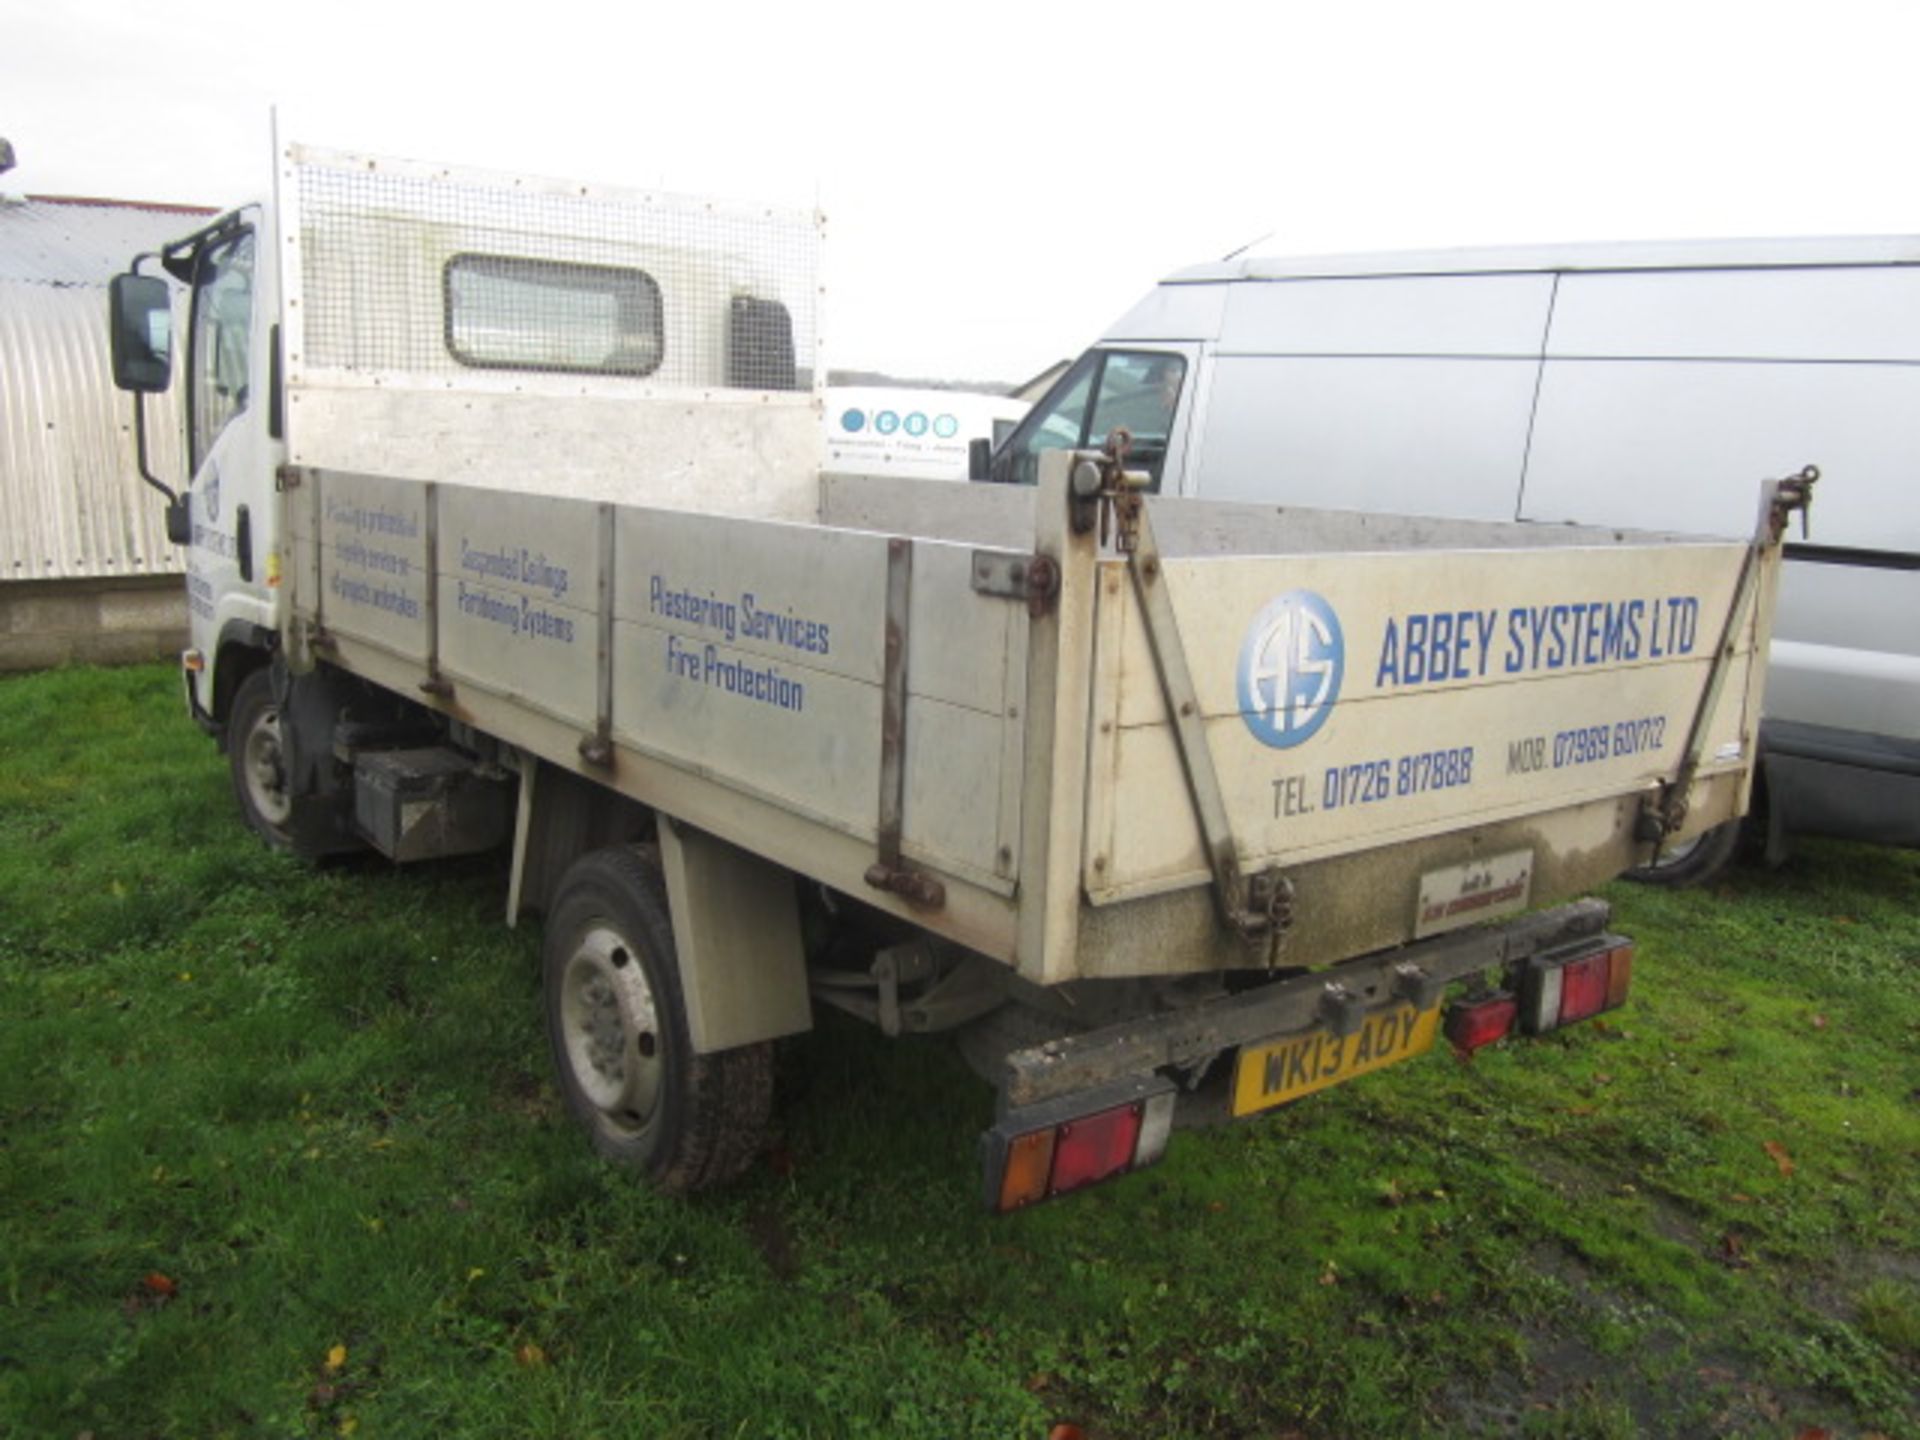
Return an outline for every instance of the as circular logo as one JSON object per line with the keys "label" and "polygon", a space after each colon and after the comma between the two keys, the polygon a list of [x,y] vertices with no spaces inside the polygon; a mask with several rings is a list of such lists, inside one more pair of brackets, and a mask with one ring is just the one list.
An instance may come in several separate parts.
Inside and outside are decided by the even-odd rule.
{"label": "as circular logo", "polygon": [[929,423],[928,418],[923,412],[911,412],[906,417],[904,423],[904,429],[909,436],[917,437],[923,435],[927,431]]}
{"label": "as circular logo", "polygon": [[957,418],[950,414],[941,414],[934,419],[932,426],[935,437],[943,439],[951,439],[957,434],[958,426]]}
{"label": "as circular logo", "polygon": [[840,421],[842,429],[850,433],[856,433],[862,430],[866,424],[866,416],[864,411],[858,408],[849,408],[843,412]]}
{"label": "as circular logo", "polygon": [[205,510],[206,518],[209,523],[217,522],[220,514],[220,477],[217,468],[209,465],[207,477],[202,486],[202,500]]}
{"label": "as circular logo", "polygon": [[1272,748],[1291,748],[1311,738],[1325,723],[1337,699],[1344,672],[1344,645],[1340,624],[1331,606],[1315,592],[1297,589],[1277,597],[1262,608],[1245,634],[1237,668],[1237,688],[1243,719],[1257,740]]}
{"label": "as circular logo", "polygon": [[874,425],[877,432],[881,434],[892,434],[899,428],[900,418],[898,414],[890,410],[884,410],[877,413],[874,419]]}

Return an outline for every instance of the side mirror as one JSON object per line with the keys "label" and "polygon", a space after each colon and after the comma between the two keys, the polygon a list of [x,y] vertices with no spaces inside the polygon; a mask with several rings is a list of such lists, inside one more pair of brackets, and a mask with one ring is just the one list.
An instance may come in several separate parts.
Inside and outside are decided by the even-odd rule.
{"label": "side mirror", "polygon": [[171,380],[172,328],[171,292],[167,282],[156,276],[122,274],[114,277],[110,285],[110,352],[114,384],[120,389],[137,393],[158,393],[167,390]]}
{"label": "side mirror", "polygon": [[993,442],[983,437],[970,439],[968,454],[968,478],[970,482],[982,482],[990,479]]}

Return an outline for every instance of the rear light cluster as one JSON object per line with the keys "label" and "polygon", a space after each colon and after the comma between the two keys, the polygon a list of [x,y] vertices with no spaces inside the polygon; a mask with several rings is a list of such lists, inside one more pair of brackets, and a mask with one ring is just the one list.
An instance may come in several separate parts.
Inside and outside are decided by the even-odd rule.
{"label": "rear light cluster", "polygon": [[1534,956],[1517,967],[1517,992],[1503,991],[1454,1003],[1445,1018],[1445,1035],[1462,1056],[1502,1039],[1516,1029],[1528,1034],[1543,1034],[1622,1005],[1631,983],[1633,942],[1613,935],[1569,951]]}
{"label": "rear light cluster", "polygon": [[1068,1098],[1011,1112],[981,1138],[988,1207],[1000,1213],[1014,1210],[1155,1164],[1163,1156],[1172,1126],[1175,1092],[1170,1083],[1158,1080],[1129,1087],[1129,1096],[1116,1105],[1114,1091]]}
{"label": "rear light cluster", "polygon": [[1521,966],[1520,1023],[1529,1034],[1542,1034],[1619,1006],[1625,999],[1630,985],[1634,947],[1631,942],[1612,935],[1594,945],[1568,955],[1535,957]]}
{"label": "rear light cluster", "polygon": [[1634,944],[1611,934],[1596,946],[1567,954],[1535,956],[1521,967],[1521,1026],[1528,1035],[1542,1035],[1578,1020],[1591,1020],[1602,1010],[1611,1010],[1626,1000],[1626,989],[1634,980]]}

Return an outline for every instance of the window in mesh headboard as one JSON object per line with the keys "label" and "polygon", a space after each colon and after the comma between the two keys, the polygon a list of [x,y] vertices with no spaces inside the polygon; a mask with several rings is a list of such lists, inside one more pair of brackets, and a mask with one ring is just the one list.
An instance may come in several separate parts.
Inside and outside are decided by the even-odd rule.
{"label": "window in mesh headboard", "polygon": [[737,295],[731,298],[728,330],[727,379],[728,387],[767,390],[792,390],[800,388],[797,374],[792,319],[786,305],[779,301]]}
{"label": "window in mesh headboard", "polygon": [[585,264],[527,257],[465,253],[452,257],[443,268],[444,336],[447,351],[463,364],[474,367],[645,376],[660,368],[664,352],[662,297],[657,281],[638,268]]}

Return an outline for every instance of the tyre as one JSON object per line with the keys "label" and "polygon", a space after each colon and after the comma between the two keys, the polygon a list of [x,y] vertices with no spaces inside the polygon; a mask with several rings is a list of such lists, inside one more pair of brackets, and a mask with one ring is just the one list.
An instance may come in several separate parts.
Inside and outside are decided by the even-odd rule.
{"label": "tyre", "polygon": [[1741,837],[1740,821],[1730,821],[1662,850],[1657,861],[1627,871],[1625,878],[1639,883],[1679,888],[1702,884],[1716,876],[1727,867],[1737,852]]}
{"label": "tyre", "polygon": [[688,1193],[725,1182],[747,1169],[759,1151],[772,1103],[772,1047],[768,1042],[700,1056],[693,1052],[662,876],[651,847],[629,846],[596,851],[577,862],[563,878],[547,921],[543,945],[543,985],[548,1031],[561,1097],[598,1152],[664,1193]]}
{"label": "tyre", "polygon": [[236,801],[246,824],[272,847],[283,850],[293,849],[291,830],[292,803],[282,738],[280,713],[271,688],[269,669],[263,667],[250,674],[239,687],[229,713],[226,736],[231,779]]}

